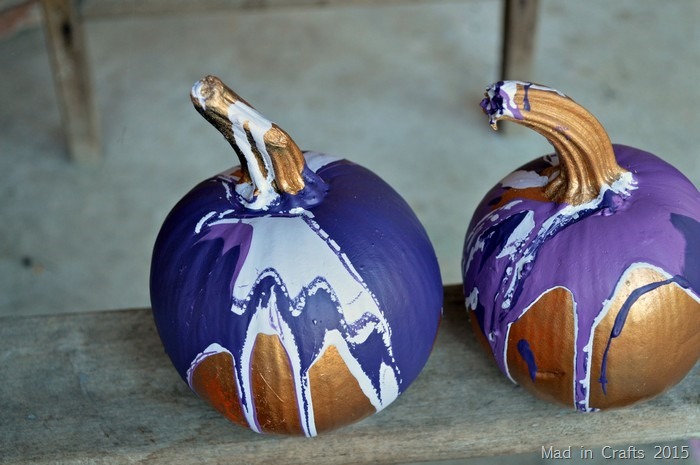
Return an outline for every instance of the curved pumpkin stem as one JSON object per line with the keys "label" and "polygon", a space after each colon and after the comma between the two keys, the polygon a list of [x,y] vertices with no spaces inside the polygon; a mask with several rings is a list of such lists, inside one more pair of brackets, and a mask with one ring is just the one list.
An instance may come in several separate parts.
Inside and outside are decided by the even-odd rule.
{"label": "curved pumpkin stem", "polygon": [[265,198],[282,193],[295,194],[305,187],[302,173],[305,163],[301,150],[286,132],[263,116],[215,76],[206,76],[194,85],[191,92],[191,99],[198,112],[218,130],[229,142],[237,154],[243,171],[241,182],[253,184],[251,195]]}
{"label": "curved pumpkin stem", "polygon": [[604,187],[612,185],[626,170],[617,164],[611,142],[605,130],[597,119],[585,109],[563,94],[553,89],[535,84],[515,81],[501,81],[490,86],[481,105],[484,111],[489,116],[491,126],[496,130],[498,120],[512,121],[532,129],[544,136],[554,147],[559,157],[560,167],[560,174],[549,182],[544,191],[545,196],[552,201],[577,205],[585,203],[596,198]]}

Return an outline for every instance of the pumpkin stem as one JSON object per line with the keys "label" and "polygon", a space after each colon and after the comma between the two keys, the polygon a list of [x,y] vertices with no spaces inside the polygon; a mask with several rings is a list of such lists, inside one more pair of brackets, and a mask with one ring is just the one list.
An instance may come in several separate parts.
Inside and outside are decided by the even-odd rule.
{"label": "pumpkin stem", "polygon": [[[287,133],[262,115],[215,76],[207,76],[194,84],[191,93],[191,99],[197,111],[219,131],[231,145],[238,156],[242,170],[242,176],[238,185],[244,187],[238,191],[250,200],[257,199],[256,205],[262,209],[281,193],[295,194],[305,187],[302,174],[305,164],[304,157],[300,149]],[[246,184],[250,189],[245,189]]]}
{"label": "pumpkin stem", "polygon": [[553,89],[535,84],[516,81],[501,81],[489,87],[486,93],[486,97],[481,103],[482,108],[489,117],[491,126],[497,130],[497,122],[501,120],[512,121],[534,130],[544,136],[553,146],[559,158],[559,175],[550,180],[544,190],[544,195],[551,201],[579,205],[595,199],[606,186],[611,186],[626,170],[617,164],[612,145],[606,131],[595,117],[567,96]]}

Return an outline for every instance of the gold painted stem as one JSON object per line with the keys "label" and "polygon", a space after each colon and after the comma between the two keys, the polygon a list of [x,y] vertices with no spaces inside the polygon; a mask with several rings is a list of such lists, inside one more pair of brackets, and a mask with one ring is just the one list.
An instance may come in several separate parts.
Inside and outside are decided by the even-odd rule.
{"label": "gold painted stem", "polygon": [[[190,97],[197,111],[221,133],[231,145],[238,156],[242,170],[241,182],[254,183],[256,195],[261,190],[269,188],[279,193],[295,194],[305,187],[302,173],[305,162],[304,156],[298,146],[284,130],[261,115],[249,104],[223,83],[217,76],[207,76],[195,84]],[[236,128],[245,134],[236,134]]]}
{"label": "gold painted stem", "polygon": [[554,147],[559,157],[560,174],[548,183],[544,191],[545,196],[552,201],[577,205],[591,201],[597,197],[605,185],[610,185],[627,171],[617,164],[611,142],[607,133],[599,121],[588,111],[571,99],[553,90],[539,86],[530,86],[525,83],[517,83],[517,89],[512,100],[520,113],[514,116],[506,115],[493,116],[492,125],[495,129],[495,122],[501,119],[515,122],[534,130],[544,136]]}

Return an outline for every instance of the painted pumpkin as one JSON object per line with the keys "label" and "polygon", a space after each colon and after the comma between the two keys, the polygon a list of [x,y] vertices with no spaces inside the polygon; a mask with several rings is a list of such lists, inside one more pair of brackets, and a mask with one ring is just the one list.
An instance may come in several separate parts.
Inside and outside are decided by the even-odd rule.
{"label": "painted pumpkin", "polygon": [[170,212],[156,240],[152,258],[151,295],[154,319],[167,354],[188,386],[230,420],[258,432],[312,436],[361,419],[386,407],[415,380],[426,362],[436,336],[442,308],[442,285],[436,257],[426,232],[406,202],[378,176],[356,164],[320,153],[302,153],[286,132],[263,117],[216,77],[208,76],[193,86],[191,97],[196,109],[226,137],[240,158],[241,165],[196,185]]}
{"label": "painted pumpkin", "polygon": [[612,145],[605,130],[591,114],[560,92],[530,83],[507,81],[491,85],[481,105],[494,128],[499,120],[513,121],[539,132],[553,145],[556,152],[525,165],[504,178],[478,205],[466,236],[462,265],[465,297],[472,325],[504,374],[538,396],[585,411],[623,406],[657,395],[681,380],[700,357],[700,195],[692,183],[673,167],[650,153],[622,145]]}

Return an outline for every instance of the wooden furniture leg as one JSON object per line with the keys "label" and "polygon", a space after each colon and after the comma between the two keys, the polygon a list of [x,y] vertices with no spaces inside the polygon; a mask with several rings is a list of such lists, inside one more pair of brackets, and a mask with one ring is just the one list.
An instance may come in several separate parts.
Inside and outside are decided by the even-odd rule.
{"label": "wooden furniture leg", "polygon": [[94,104],[82,23],[75,0],[41,0],[43,11],[45,31],[59,106],[69,155],[72,160],[80,162],[97,161],[100,157],[100,149],[98,123]]}
{"label": "wooden furniture leg", "polygon": [[502,55],[500,74],[501,79],[529,81],[531,72],[539,4],[539,0],[504,0],[504,9]]}

